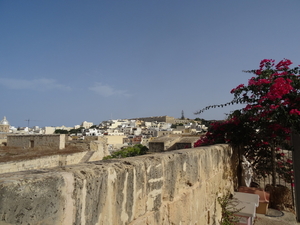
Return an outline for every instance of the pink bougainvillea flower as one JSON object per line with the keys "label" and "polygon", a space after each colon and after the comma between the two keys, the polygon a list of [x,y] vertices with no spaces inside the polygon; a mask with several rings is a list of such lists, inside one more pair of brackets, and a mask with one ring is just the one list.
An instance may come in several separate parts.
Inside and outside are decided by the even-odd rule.
{"label": "pink bougainvillea flower", "polygon": [[233,93],[238,90],[244,87],[244,84],[241,84],[239,85],[235,88],[231,90],[231,93]]}
{"label": "pink bougainvillea flower", "polygon": [[272,66],[270,67],[274,66],[274,64],[275,60],[269,59],[265,59],[261,61],[260,64],[260,69],[263,69],[265,67]]}
{"label": "pink bougainvillea flower", "polygon": [[295,89],[291,86],[291,82],[293,82],[289,79],[286,79],[282,77],[280,77],[276,79],[270,88],[270,89],[266,96],[269,100],[274,101],[277,99],[282,99],[282,98],[284,95],[289,93]]}
{"label": "pink bougainvillea flower", "polygon": [[289,67],[292,63],[289,59],[285,59],[283,60],[282,60],[274,67],[278,70],[285,70],[289,69]]}
{"label": "pink bougainvillea flower", "polygon": [[270,105],[270,109],[274,110],[278,108],[280,106],[278,105]]}
{"label": "pink bougainvillea flower", "polygon": [[292,115],[294,114],[295,115],[300,115],[300,111],[296,109],[291,109],[289,113]]}

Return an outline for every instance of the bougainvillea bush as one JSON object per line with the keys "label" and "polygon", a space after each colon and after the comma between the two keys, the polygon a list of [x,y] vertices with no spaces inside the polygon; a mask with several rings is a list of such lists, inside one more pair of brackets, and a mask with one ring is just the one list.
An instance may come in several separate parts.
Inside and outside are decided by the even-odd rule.
{"label": "bougainvillea bush", "polygon": [[226,121],[212,123],[206,135],[202,137],[195,143],[195,147],[203,145],[219,143],[228,143],[241,149],[241,154],[245,155],[252,164],[258,176],[273,175],[272,184],[276,185],[276,172],[285,179],[290,182],[291,176],[292,161],[285,156],[279,149],[291,149],[289,142],[292,130],[300,132],[300,75],[299,67],[291,68],[292,63],[289,59],[285,59],[276,64],[274,60],[268,59],[263,59],[257,70],[243,71],[255,75],[249,79],[248,85],[242,84],[231,90],[234,97],[232,101],[225,104],[209,106],[197,112],[196,115],[211,108],[222,107],[231,104],[244,103],[245,107],[230,114]]}

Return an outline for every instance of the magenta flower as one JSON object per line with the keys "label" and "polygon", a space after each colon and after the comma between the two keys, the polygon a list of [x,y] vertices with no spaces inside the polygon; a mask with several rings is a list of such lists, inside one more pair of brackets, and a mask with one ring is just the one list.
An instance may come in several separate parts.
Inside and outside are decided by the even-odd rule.
{"label": "magenta flower", "polygon": [[281,61],[275,66],[277,70],[285,70],[289,69],[289,67],[292,63],[289,59],[285,59]]}
{"label": "magenta flower", "polygon": [[292,115],[294,114],[295,115],[300,115],[300,111],[296,109],[291,109],[289,113]]}

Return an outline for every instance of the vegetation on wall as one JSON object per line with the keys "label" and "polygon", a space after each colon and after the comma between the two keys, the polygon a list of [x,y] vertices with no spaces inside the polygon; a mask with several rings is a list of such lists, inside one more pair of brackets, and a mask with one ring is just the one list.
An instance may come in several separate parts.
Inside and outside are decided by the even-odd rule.
{"label": "vegetation on wall", "polygon": [[57,129],[53,132],[56,134],[68,134],[70,133],[66,130],[61,129]]}
{"label": "vegetation on wall", "polygon": [[176,130],[177,126],[183,126],[185,124],[181,123],[174,123],[176,124],[172,124],[171,127],[171,128],[175,128]]}
{"label": "vegetation on wall", "polygon": [[231,201],[233,196],[232,195],[229,191],[227,194],[221,197],[218,197],[217,200],[221,207],[222,211],[222,215],[220,223],[222,225],[233,225],[238,224],[239,220],[239,219],[235,214],[239,212],[242,209],[236,209],[234,206],[230,205],[230,201]]}
{"label": "vegetation on wall", "polygon": [[80,133],[83,131],[81,130],[85,128],[83,127],[79,127],[81,128],[73,129],[72,129],[68,131],[68,130],[61,129],[57,129],[53,132],[56,134],[75,134]]}
{"label": "vegetation on wall", "polygon": [[139,155],[143,155],[146,154],[149,149],[145,146],[141,144],[137,144],[137,145],[126,147],[119,151],[114,152],[109,156],[104,157],[103,160],[106,160],[114,158],[120,158],[131,157]]}

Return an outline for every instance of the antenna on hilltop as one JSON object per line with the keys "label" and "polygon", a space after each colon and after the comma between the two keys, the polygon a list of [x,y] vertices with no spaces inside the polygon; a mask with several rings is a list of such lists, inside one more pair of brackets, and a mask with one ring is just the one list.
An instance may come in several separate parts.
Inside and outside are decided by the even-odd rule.
{"label": "antenna on hilltop", "polygon": [[182,114],[181,119],[184,120],[185,119],[184,115],[184,111],[182,109]]}

